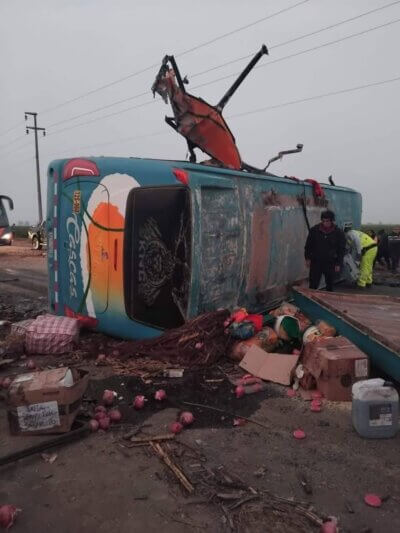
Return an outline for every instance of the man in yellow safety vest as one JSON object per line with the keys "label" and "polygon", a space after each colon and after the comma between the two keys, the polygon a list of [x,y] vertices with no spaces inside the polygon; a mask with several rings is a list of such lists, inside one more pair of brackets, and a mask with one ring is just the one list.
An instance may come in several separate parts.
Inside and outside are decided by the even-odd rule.
{"label": "man in yellow safety vest", "polygon": [[345,228],[345,232],[347,244],[348,245],[353,256],[355,256],[356,261],[359,265],[359,274],[357,282],[358,286],[363,288],[372,286],[373,280],[373,269],[374,263],[377,253],[377,242],[370,236],[368,234],[358,230],[354,230],[350,228]]}

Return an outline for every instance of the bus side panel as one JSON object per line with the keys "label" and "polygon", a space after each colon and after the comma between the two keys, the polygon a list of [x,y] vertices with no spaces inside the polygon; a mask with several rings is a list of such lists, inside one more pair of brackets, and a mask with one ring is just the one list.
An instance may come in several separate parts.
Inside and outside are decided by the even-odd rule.
{"label": "bus side panel", "polygon": [[246,306],[253,310],[260,310],[274,305],[289,295],[290,287],[294,284],[306,281],[308,274],[304,258],[304,247],[308,232],[305,214],[302,205],[302,199],[305,198],[307,217],[311,227],[320,221],[320,213],[328,207],[335,211],[339,227],[343,227],[345,222],[351,222],[354,227],[359,227],[361,220],[361,196],[353,191],[329,187],[325,188],[326,202],[315,201],[311,186],[304,187],[300,184],[284,182],[280,183],[264,181],[251,184],[247,183],[242,189],[244,208],[247,219],[245,226],[248,236],[249,247],[247,251],[246,266],[247,277],[238,301],[238,305]]}
{"label": "bus side panel", "polygon": [[289,295],[291,285],[306,281],[308,274],[304,258],[304,247],[308,231],[303,205],[304,198],[308,222],[312,226],[319,222],[321,212],[328,207],[336,211],[337,223],[341,227],[348,221],[358,228],[361,221],[361,196],[354,191],[333,187],[324,187],[326,199],[315,201],[311,185],[267,177],[237,176],[226,175],[217,177],[213,170],[191,173],[194,201],[193,220],[194,230],[193,245],[197,253],[193,255],[190,317],[213,309],[242,306],[252,311],[260,311],[277,304]]}

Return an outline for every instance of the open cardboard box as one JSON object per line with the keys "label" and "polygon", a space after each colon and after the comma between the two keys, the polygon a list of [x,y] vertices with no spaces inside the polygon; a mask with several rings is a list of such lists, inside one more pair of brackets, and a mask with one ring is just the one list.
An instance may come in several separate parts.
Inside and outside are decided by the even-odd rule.
{"label": "open cardboard box", "polygon": [[88,372],[79,369],[63,367],[56,369],[17,375],[9,387],[7,398],[7,411],[11,434],[17,435],[37,435],[69,432],[74,420],[78,413],[82,398],[87,388],[89,377]]}
{"label": "open cardboard box", "polygon": [[268,353],[254,344],[246,353],[239,366],[249,373],[266,381],[270,381],[284,385],[290,385],[292,378],[292,374],[297,364],[300,355],[273,353]]}

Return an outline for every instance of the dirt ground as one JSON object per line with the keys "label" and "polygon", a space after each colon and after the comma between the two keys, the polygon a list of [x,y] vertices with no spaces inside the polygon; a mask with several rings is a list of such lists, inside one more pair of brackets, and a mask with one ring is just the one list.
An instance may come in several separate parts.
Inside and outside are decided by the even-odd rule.
{"label": "dirt ground", "polygon": [[[92,410],[104,387],[117,390],[125,425],[115,427],[106,433],[99,432],[49,451],[57,453],[57,458],[51,465],[38,454],[0,467],[0,504],[11,503],[22,509],[12,530],[16,532],[100,533],[112,530],[121,533],[149,531],[182,532],[204,530],[212,532],[226,531],[287,533],[320,531],[315,517],[337,516],[341,532],[400,532],[400,435],[390,440],[368,440],[360,438],[351,427],[350,404],[325,402],[320,413],[311,412],[307,402],[298,397],[288,398],[285,388],[271,383],[265,391],[237,400],[224,373],[230,369],[231,364],[221,360],[221,367],[193,376],[186,372],[183,379],[151,376],[145,382],[138,377],[113,376],[112,366],[96,366],[93,359],[82,359],[78,352],[69,358],[39,357],[34,359],[41,368],[60,363],[77,364],[89,370],[92,378],[83,412]],[[20,319],[43,311],[46,305],[46,276],[44,255],[21,247],[0,248],[0,318]],[[190,406],[195,416],[195,423],[172,440],[163,442],[162,447],[195,487],[190,495],[149,445],[134,447],[123,436],[135,430],[139,436],[167,433],[169,425],[183,409],[189,409],[184,401],[192,401],[223,409],[230,414]],[[43,441],[45,437],[10,437],[4,401],[0,399],[0,457]],[[161,405],[149,400],[143,411],[135,411],[130,403],[134,395],[144,393],[150,398],[157,387],[166,389],[168,400]],[[366,506],[362,498],[371,491],[385,498],[382,507],[377,509]],[[20,359],[0,372],[0,377],[26,371],[26,359]],[[234,426],[233,421],[242,415],[258,422]],[[292,431],[301,427],[306,433],[305,440],[294,440]]]}

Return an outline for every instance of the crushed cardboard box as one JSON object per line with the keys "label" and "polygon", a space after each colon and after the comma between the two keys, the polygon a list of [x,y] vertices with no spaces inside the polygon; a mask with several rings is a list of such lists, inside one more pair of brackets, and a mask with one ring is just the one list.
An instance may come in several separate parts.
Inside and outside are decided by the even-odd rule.
{"label": "crushed cardboard box", "polygon": [[254,344],[248,351],[242,360],[239,366],[249,373],[266,381],[270,381],[284,385],[290,385],[292,378],[292,374],[297,364],[300,355],[273,353],[268,353]]}
{"label": "crushed cardboard box", "polygon": [[56,369],[17,375],[9,387],[7,398],[7,410],[11,434],[32,435],[55,433],[63,433],[69,431],[78,412],[81,404],[82,397],[87,388],[89,376],[87,371],[63,367]]}

